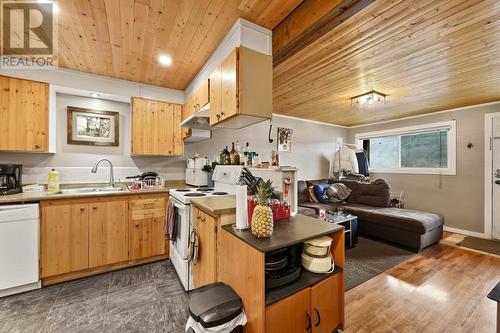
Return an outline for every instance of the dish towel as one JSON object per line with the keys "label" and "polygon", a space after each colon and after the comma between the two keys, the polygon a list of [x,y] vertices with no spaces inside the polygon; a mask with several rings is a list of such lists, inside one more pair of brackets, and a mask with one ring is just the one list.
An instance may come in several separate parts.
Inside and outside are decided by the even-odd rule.
{"label": "dish towel", "polygon": [[175,244],[175,240],[173,236],[173,231],[175,222],[175,209],[174,200],[170,197],[168,202],[166,216],[164,226],[164,235],[166,240],[172,240]]}

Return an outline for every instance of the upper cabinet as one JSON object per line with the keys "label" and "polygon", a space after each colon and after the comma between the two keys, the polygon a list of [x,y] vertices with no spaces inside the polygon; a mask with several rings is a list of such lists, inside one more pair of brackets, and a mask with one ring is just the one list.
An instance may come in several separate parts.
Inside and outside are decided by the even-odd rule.
{"label": "upper cabinet", "polygon": [[[187,98],[185,104],[184,103],[183,115],[182,119],[184,120],[200,109],[208,104],[210,100],[209,93],[209,83],[208,78],[191,96]],[[182,139],[190,138],[191,134],[191,129],[183,128],[182,131]]]}
{"label": "upper cabinet", "polygon": [[135,97],[132,97],[132,155],[167,156],[183,156],[184,144],[182,140],[182,131],[180,126],[182,114],[182,106],[175,104]]}
{"label": "upper cabinet", "polygon": [[0,151],[7,151],[36,152],[48,152],[49,128],[49,85],[45,83],[28,80],[12,78],[4,76],[0,76]]}
{"label": "upper cabinet", "polygon": [[240,128],[260,122],[266,119],[270,119],[272,115],[272,57],[244,47],[239,47],[232,51],[230,55],[214,70],[210,77],[210,126],[234,128]]}

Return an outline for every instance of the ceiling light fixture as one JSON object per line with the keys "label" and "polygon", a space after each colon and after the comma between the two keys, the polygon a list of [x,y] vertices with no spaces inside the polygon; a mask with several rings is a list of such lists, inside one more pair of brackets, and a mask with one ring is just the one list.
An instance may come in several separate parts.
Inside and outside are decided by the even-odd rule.
{"label": "ceiling light fixture", "polygon": [[374,90],[373,90],[366,93],[352,97],[351,100],[351,105],[352,107],[356,106],[360,106],[366,104],[372,105],[373,104],[385,104],[387,95],[383,93],[378,92]]}
{"label": "ceiling light fixture", "polygon": [[99,96],[99,94],[95,93],[91,93],[91,96],[94,98],[98,98]]}
{"label": "ceiling light fixture", "polygon": [[166,55],[160,55],[158,58],[158,60],[162,65],[167,66],[172,64],[172,60],[170,56]]}

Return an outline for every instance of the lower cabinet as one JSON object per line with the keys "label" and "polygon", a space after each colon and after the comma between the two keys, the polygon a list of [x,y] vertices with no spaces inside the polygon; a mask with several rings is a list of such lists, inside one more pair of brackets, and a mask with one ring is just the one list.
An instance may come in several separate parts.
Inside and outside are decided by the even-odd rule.
{"label": "lower cabinet", "polygon": [[198,248],[198,257],[195,263],[193,261],[193,278],[194,286],[197,288],[217,281],[217,262],[216,257],[217,245],[217,220],[210,215],[196,208],[193,208],[192,216],[194,230],[198,238],[199,245]]}
{"label": "lower cabinet", "polygon": [[133,264],[128,261],[155,257],[167,254],[167,243],[164,238],[163,228],[166,212],[166,195],[144,195],[105,197],[84,199],[63,199],[42,201],[40,205],[41,209],[41,238],[40,242],[41,262],[41,277],[55,283],[108,270]]}
{"label": "lower cabinet", "polygon": [[113,201],[89,203],[89,268],[93,268],[125,261],[128,259],[128,200],[111,200]]}
{"label": "lower cabinet", "polygon": [[87,203],[72,203],[61,199],[61,201],[42,202],[41,207],[41,277],[43,278],[86,269],[89,267],[88,253],[89,248],[88,235],[89,216]]}
{"label": "lower cabinet", "polygon": [[166,204],[166,200],[154,198],[152,199],[139,199],[131,201],[131,208],[129,224],[130,244],[130,259],[135,260],[167,254],[167,243],[164,236],[164,228]]}
{"label": "lower cabinet", "polygon": [[342,286],[340,279],[343,277],[339,274],[336,274],[309,288],[303,290],[283,300],[271,305],[266,308],[266,332],[280,333],[301,332],[311,332],[315,333],[332,332],[340,325],[343,314],[342,305],[342,300],[334,295],[343,295],[343,290],[339,294],[339,290]]}

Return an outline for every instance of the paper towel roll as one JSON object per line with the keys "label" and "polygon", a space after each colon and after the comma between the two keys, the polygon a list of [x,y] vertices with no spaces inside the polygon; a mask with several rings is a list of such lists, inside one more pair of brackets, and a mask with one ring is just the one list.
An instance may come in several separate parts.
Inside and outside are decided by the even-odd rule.
{"label": "paper towel roll", "polygon": [[236,229],[248,229],[249,226],[248,222],[248,218],[247,195],[247,185],[236,185]]}

